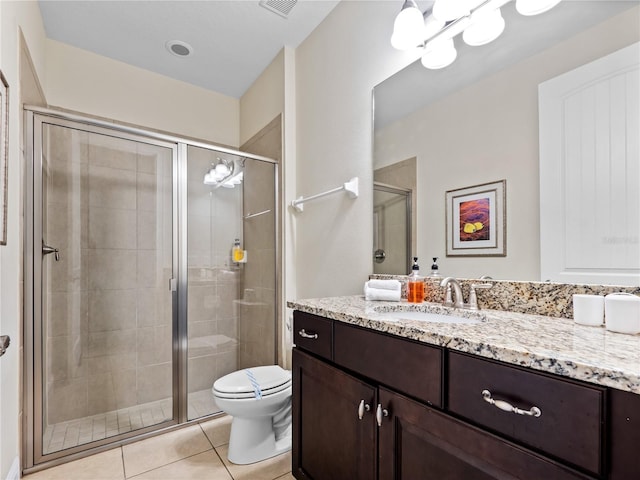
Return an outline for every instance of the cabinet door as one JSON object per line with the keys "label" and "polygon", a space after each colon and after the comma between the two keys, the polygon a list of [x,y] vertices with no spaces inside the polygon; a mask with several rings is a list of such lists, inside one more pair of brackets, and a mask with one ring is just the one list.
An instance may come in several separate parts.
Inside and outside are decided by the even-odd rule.
{"label": "cabinet door", "polygon": [[513,479],[532,480],[549,479],[553,480],[587,478],[562,466],[435,410],[391,391],[379,388],[379,404],[388,414],[382,417],[382,424],[379,428],[379,480],[466,480]]}
{"label": "cabinet door", "polygon": [[[376,398],[376,391],[374,387],[340,371],[318,359],[294,349],[293,354],[293,418],[292,473],[298,479],[328,480],[349,479],[373,480],[376,475],[376,430],[373,409]],[[359,407],[362,401],[362,419],[359,418]],[[365,405],[370,407],[367,412]]]}
{"label": "cabinet door", "polygon": [[610,446],[611,456],[611,465],[610,480],[619,480],[640,479],[640,395],[629,392],[621,391],[612,389],[610,399],[611,442]]}
{"label": "cabinet door", "polygon": [[[545,374],[459,353],[449,352],[448,410],[474,423],[513,440],[599,475],[603,472],[604,400],[606,390],[601,387],[581,384]],[[513,414],[487,402],[484,396],[485,391],[496,401],[504,401],[528,412],[534,406],[539,409],[537,416]]]}

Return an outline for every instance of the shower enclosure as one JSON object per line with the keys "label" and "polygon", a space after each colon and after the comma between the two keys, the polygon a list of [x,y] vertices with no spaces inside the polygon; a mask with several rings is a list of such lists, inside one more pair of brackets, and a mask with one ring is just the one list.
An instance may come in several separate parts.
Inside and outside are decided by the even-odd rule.
{"label": "shower enclosure", "polygon": [[[24,469],[71,455],[108,446],[219,412],[210,390],[215,379],[239,368],[277,363],[276,321],[278,313],[277,174],[277,165],[273,160],[206,144],[41,109],[27,110],[27,192],[25,200],[25,376]],[[246,254],[242,262],[234,262],[230,251],[237,238]]]}
{"label": "shower enclosure", "polygon": [[386,274],[405,275],[409,273],[411,268],[412,209],[411,190],[399,187],[374,182],[373,189],[373,238],[374,252],[373,273],[378,274]]}

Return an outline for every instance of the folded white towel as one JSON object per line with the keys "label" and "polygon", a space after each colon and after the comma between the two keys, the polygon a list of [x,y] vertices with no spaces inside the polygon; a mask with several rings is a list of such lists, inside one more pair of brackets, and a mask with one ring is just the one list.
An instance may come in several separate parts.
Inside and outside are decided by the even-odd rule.
{"label": "folded white towel", "polygon": [[369,288],[381,289],[390,290],[401,290],[401,282],[397,280],[391,279],[389,280],[373,279],[366,282]]}
{"label": "folded white towel", "polygon": [[381,289],[375,288],[371,288],[365,283],[364,291],[365,295],[365,299],[369,301],[400,301],[401,297],[401,293],[400,289],[396,290]]}

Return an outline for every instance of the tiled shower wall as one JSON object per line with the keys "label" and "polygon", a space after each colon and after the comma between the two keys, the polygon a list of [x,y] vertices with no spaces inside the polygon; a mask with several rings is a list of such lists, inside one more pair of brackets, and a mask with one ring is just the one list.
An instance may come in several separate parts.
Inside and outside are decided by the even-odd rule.
{"label": "tiled shower wall", "polygon": [[[245,266],[245,271],[241,307],[239,311],[239,330],[240,348],[238,360],[240,369],[258,365],[269,365],[276,362],[276,347],[281,337],[280,325],[276,320],[278,314],[276,302],[277,296],[276,214],[275,210],[276,186],[273,164],[254,162],[249,164],[244,186],[244,212],[245,216],[270,210],[270,212],[256,217],[248,218],[244,221],[245,246],[250,253],[249,261]],[[278,115],[254,136],[241,146],[241,150],[273,159],[282,162],[282,116]]]}
{"label": "tiled shower wall", "polygon": [[[275,282],[275,205],[274,182],[267,179],[273,179],[274,165],[263,162],[247,162],[245,171],[244,200],[245,219],[244,224],[245,244],[248,254],[248,260],[244,267],[243,289],[239,305],[239,323],[238,336],[240,340],[240,349],[238,359],[238,368],[245,368],[262,365],[274,364],[276,335],[275,312],[276,287]],[[258,213],[263,213],[256,216],[250,216]]]}
{"label": "tiled shower wall", "polygon": [[171,176],[171,151],[167,149],[51,125],[47,132],[50,148],[45,149],[44,194],[44,241],[60,250],[60,262],[49,255],[43,261],[45,299],[44,318],[46,408],[44,412],[46,425],[166,398],[171,395],[171,294],[167,287],[171,272],[172,185]]}
{"label": "tiled shower wall", "polygon": [[244,265],[232,264],[230,254],[235,238],[242,238],[242,188],[213,188],[203,183],[203,177],[218,157],[232,159],[237,157],[190,146],[188,150],[187,174],[188,180],[187,216],[188,226],[188,393],[210,390],[216,379],[237,369],[238,333],[238,300]]}

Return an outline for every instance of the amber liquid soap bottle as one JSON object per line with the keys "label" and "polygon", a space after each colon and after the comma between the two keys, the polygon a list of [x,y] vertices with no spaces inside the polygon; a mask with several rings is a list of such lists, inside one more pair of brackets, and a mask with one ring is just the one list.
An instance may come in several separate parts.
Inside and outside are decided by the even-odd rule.
{"label": "amber liquid soap bottle", "polygon": [[409,303],[422,303],[424,298],[424,282],[423,278],[419,274],[419,267],[417,263],[419,257],[413,257],[414,262],[413,264],[411,273],[410,273],[407,285],[407,299]]}

